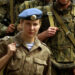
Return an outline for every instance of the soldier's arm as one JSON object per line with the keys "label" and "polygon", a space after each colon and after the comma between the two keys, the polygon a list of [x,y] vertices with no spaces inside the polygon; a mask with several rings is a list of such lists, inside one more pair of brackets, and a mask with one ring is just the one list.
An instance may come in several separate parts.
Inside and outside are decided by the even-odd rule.
{"label": "soldier's arm", "polygon": [[[4,44],[5,42],[2,43],[1,41],[0,46],[0,72],[5,65],[6,65],[9,60],[13,55],[16,50],[16,46],[15,43],[12,43],[8,45]],[[7,51],[6,52],[6,50],[7,50]]]}
{"label": "soldier's arm", "polygon": [[6,55],[0,58],[0,72],[2,69],[6,64],[10,58],[10,55],[6,54]]}
{"label": "soldier's arm", "polygon": [[55,35],[58,29],[57,27],[49,27],[48,29],[38,34],[38,38],[42,41],[48,38],[49,37],[51,37]]}

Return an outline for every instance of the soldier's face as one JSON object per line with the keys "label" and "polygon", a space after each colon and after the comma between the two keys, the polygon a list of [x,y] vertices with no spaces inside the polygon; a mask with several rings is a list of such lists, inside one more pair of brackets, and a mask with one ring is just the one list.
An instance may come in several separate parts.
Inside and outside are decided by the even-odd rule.
{"label": "soldier's face", "polygon": [[34,38],[37,34],[40,27],[40,20],[33,20],[35,21],[29,20],[24,20],[22,23],[22,27],[24,36],[28,38]]}
{"label": "soldier's face", "polygon": [[71,0],[57,0],[60,4],[65,5]]}

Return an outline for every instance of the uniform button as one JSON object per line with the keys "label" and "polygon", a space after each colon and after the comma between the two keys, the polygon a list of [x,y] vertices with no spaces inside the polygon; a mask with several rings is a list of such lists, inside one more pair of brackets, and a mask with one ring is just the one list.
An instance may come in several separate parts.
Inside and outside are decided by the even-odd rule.
{"label": "uniform button", "polygon": [[33,61],[33,59],[29,57],[26,57],[26,62],[32,63]]}

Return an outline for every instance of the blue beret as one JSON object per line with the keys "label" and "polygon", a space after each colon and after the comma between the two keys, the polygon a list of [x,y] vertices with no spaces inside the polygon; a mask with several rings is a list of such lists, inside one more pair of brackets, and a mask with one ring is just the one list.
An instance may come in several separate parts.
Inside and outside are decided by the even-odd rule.
{"label": "blue beret", "polygon": [[40,19],[42,16],[42,11],[36,8],[31,8],[27,9],[21,12],[18,16],[20,19],[33,20]]}

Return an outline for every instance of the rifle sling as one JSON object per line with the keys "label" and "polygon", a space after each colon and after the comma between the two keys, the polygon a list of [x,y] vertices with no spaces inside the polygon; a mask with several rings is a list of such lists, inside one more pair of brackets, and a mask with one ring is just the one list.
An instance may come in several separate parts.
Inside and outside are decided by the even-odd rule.
{"label": "rifle sling", "polygon": [[50,26],[54,27],[54,23],[53,16],[51,10],[51,8],[47,6],[46,5],[47,13],[49,20]]}
{"label": "rifle sling", "polygon": [[9,0],[10,4],[10,15],[11,23],[13,24],[14,23],[14,19],[13,10],[14,9],[13,6],[13,0]]}

